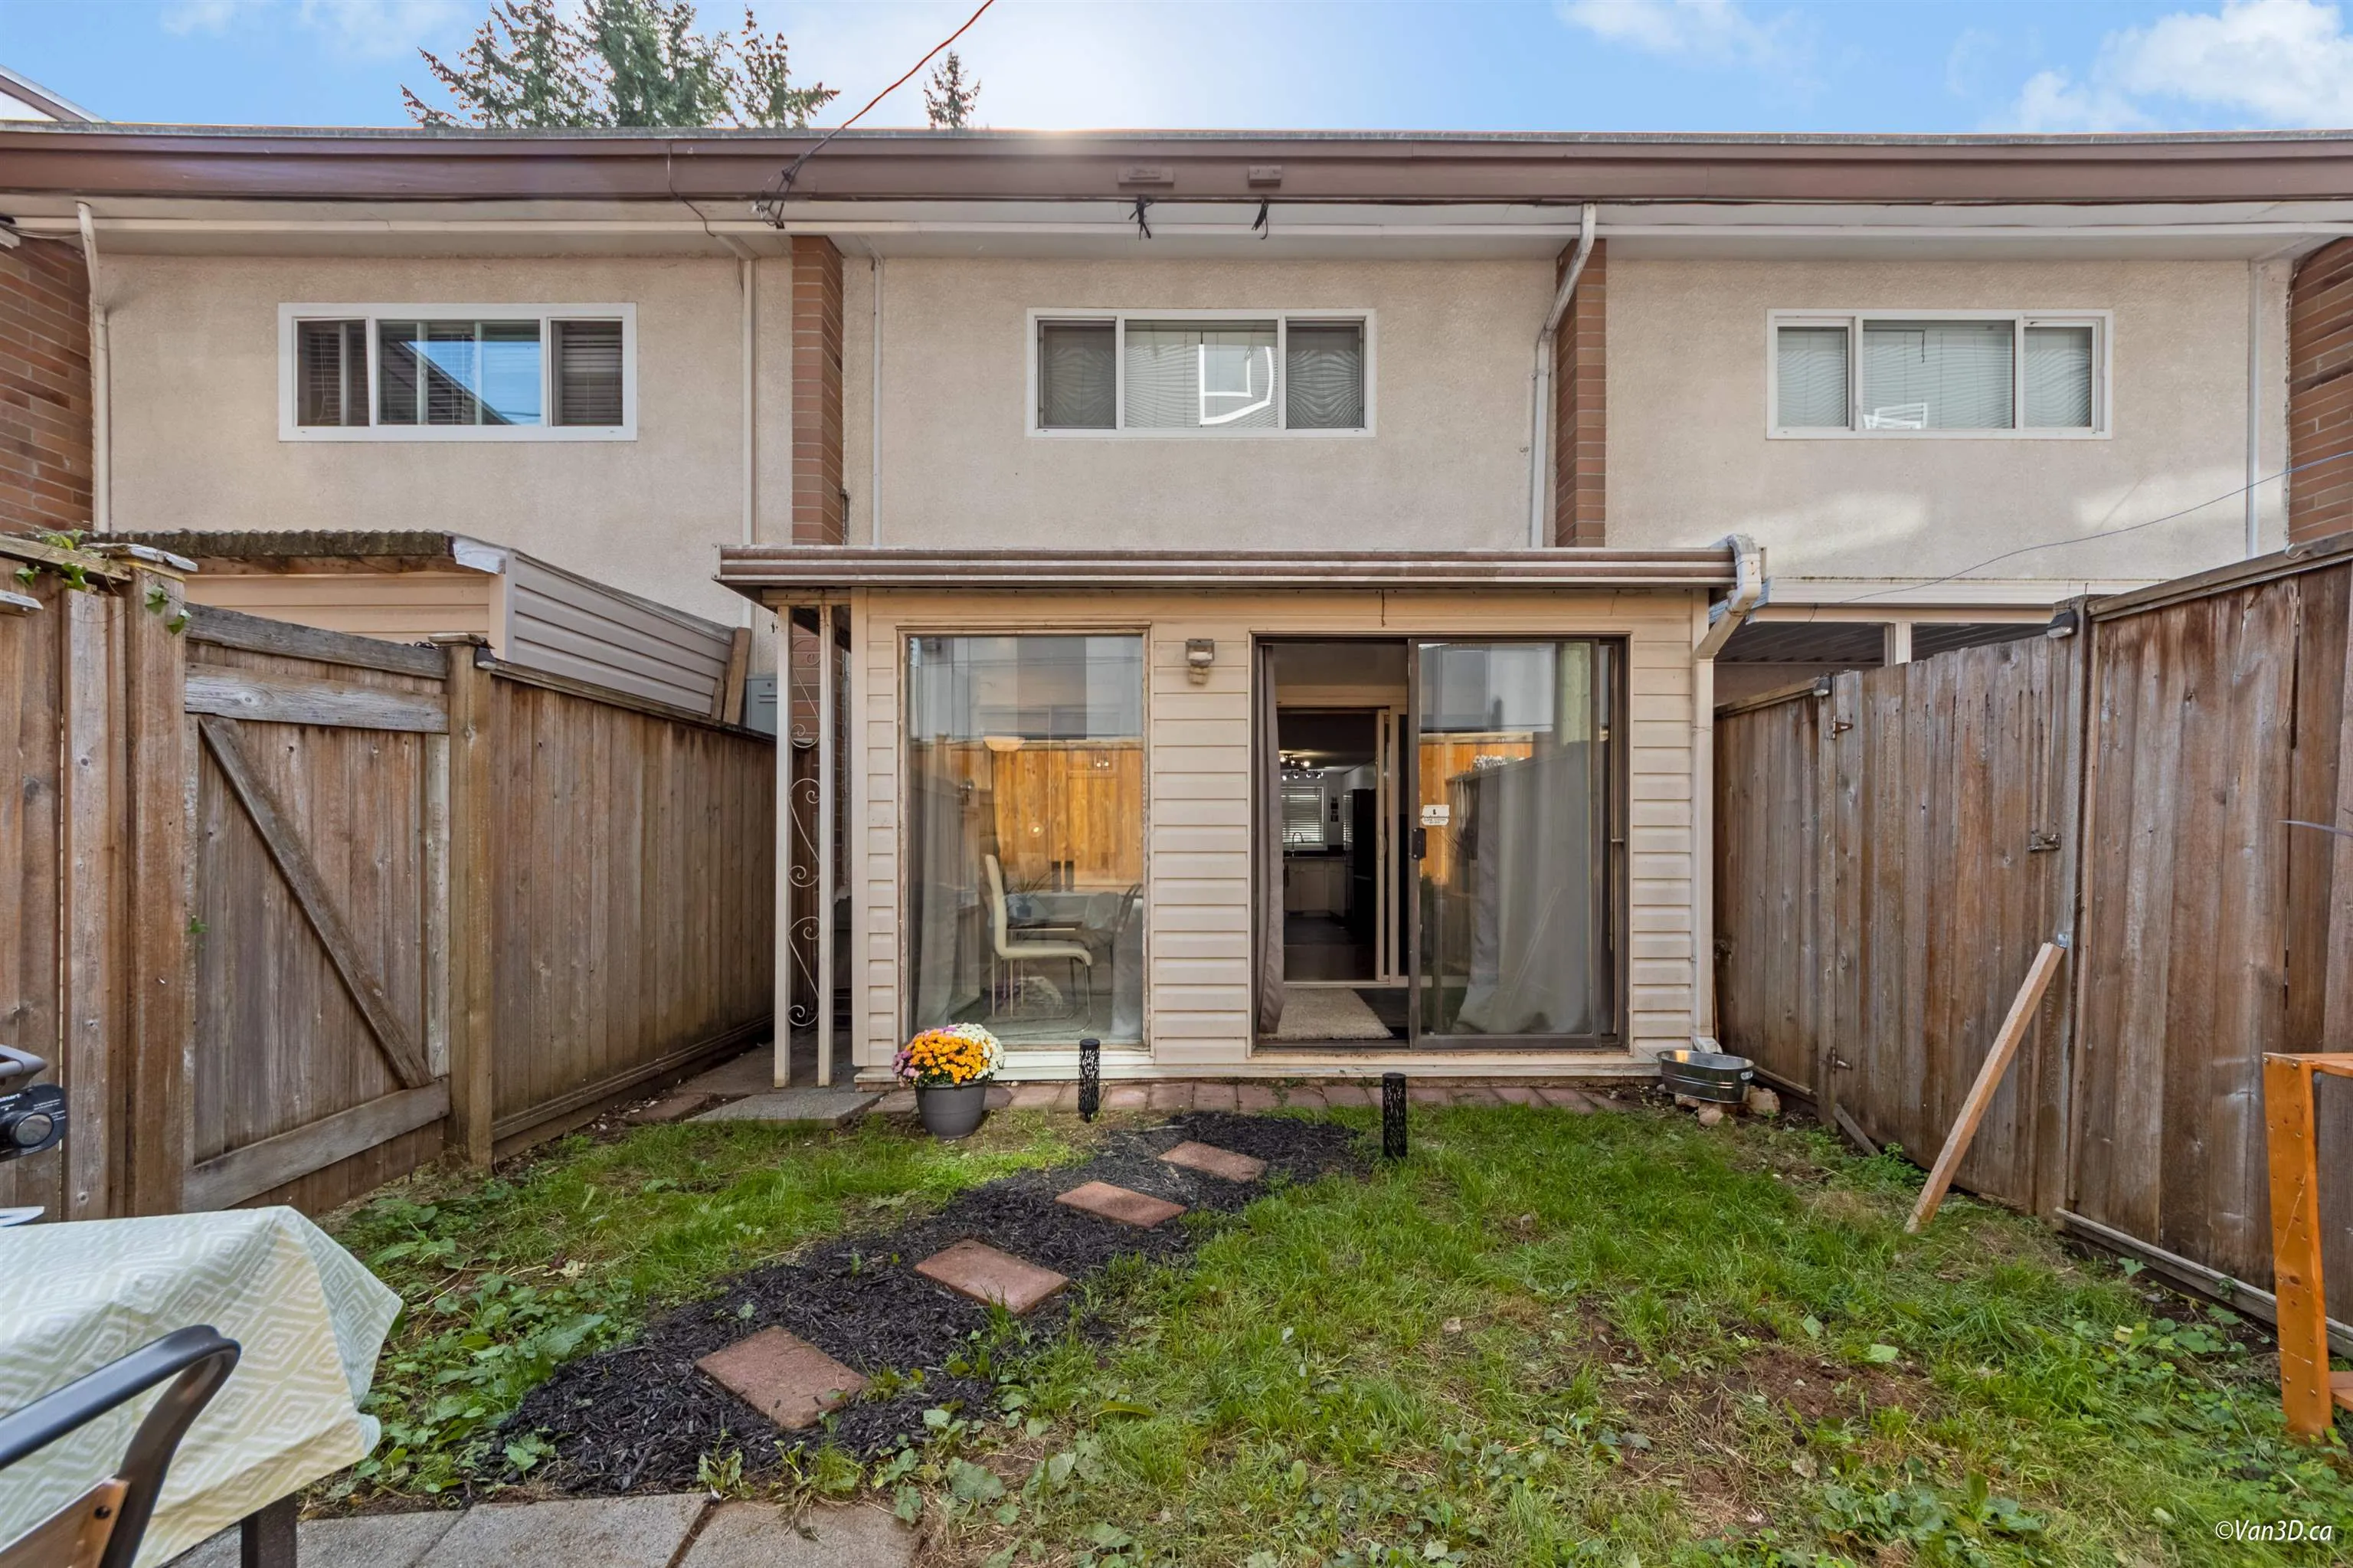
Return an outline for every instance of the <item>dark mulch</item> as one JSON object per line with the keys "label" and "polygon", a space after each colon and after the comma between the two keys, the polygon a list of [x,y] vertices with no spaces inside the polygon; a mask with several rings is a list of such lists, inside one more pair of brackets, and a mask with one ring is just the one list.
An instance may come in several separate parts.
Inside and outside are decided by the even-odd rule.
{"label": "dark mulch", "polygon": [[[1099,1180],[1215,1213],[1234,1213],[1278,1181],[1305,1181],[1361,1160],[1355,1134],[1342,1126],[1289,1118],[1197,1112],[1153,1128],[1111,1133],[1103,1152],[1082,1165],[1025,1173],[964,1192],[939,1213],[889,1231],[838,1238],[786,1263],[737,1276],[716,1296],[653,1320],[631,1343],[566,1364],[527,1397],[503,1425],[510,1436],[539,1430],[554,1443],[556,1456],[533,1478],[572,1492],[606,1493],[692,1487],[700,1455],[738,1446],[750,1471],[774,1465],[778,1437],[805,1444],[830,1440],[862,1457],[887,1452],[922,1432],[924,1409],[959,1403],[967,1413],[990,1407],[992,1384],[953,1372],[989,1319],[989,1310],[913,1272],[913,1265],[953,1242],[970,1236],[1083,1282],[1124,1255],[1167,1262],[1189,1253],[1206,1230],[1190,1216],[1143,1232],[1054,1202],[1057,1193]],[[922,1372],[920,1383],[844,1407],[824,1426],[785,1436],[694,1367],[699,1358],[769,1326],[781,1326],[864,1374]],[[1156,1156],[1189,1138],[1268,1160],[1268,1177],[1243,1186],[1163,1162]],[[1077,1286],[1028,1319],[1048,1333],[1084,1325]]]}

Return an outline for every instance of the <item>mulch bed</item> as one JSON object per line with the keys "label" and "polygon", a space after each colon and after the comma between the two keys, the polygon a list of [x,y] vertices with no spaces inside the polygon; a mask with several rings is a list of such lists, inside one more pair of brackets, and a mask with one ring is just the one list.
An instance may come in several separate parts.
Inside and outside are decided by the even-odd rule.
{"label": "mulch bed", "polygon": [[[1080,1165],[1023,1173],[963,1193],[938,1213],[892,1230],[839,1237],[786,1263],[735,1276],[720,1294],[653,1320],[631,1343],[566,1364],[524,1400],[502,1426],[511,1436],[539,1430],[554,1445],[555,1455],[533,1478],[573,1493],[608,1493],[693,1487],[700,1455],[737,1446],[750,1472],[773,1467],[778,1447],[830,1441],[862,1457],[890,1451],[922,1434],[924,1409],[958,1403],[966,1414],[992,1407],[992,1384],[945,1370],[988,1324],[989,1310],[915,1273],[913,1266],[951,1243],[969,1236],[1071,1277],[1074,1286],[1027,1320],[1048,1334],[1070,1325],[1082,1283],[1124,1255],[1163,1263],[1189,1254],[1202,1233],[1186,1217],[1144,1232],[1054,1202],[1057,1194],[1098,1180],[1212,1213],[1236,1213],[1279,1180],[1303,1181],[1362,1163],[1356,1135],[1342,1126],[1289,1118],[1195,1112],[1156,1128],[1112,1133],[1098,1156]],[[863,1374],[923,1372],[921,1383],[842,1407],[823,1425],[786,1435],[695,1369],[698,1359],[771,1325],[785,1328]],[[1267,1177],[1240,1185],[1160,1161],[1157,1155],[1189,1139],[1267,1160]]]}

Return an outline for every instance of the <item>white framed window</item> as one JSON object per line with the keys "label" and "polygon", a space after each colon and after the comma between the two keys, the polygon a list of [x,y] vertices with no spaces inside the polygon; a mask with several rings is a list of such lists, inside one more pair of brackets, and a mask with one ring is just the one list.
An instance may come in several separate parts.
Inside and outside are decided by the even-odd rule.
{"label": "white framed window", "polygon": [[1161,310],[1039,310],[1028,316],[1029,432],[1048,437],[1369,436],[1374,430],[1375,324],[1370,310],[1237,312]]}
{"label": "white framed window", "polygon": [[636,437],[636,318],[629,304],[288,304],[279,307],[281,440],[403,441],[633,440]]}
{"label": "white framed window", "polygon": [[1767,434],[1773,439],[1914,438],[2099,439],[2109,435],[2111,313],[2105,311],[1773,311],[1767,318]]}

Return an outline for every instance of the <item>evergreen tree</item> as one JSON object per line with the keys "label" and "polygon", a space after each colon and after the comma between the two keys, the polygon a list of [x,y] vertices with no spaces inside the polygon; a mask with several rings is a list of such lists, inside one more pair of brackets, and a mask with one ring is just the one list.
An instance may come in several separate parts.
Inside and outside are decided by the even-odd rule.
{"label": "evergreen tree", "polygon": [[490,16],[454,65],[420,49],[426,65],[459,106],[459,115],[429,105],[404,84],[401,90],[406,110],[420,125],[451,127],[465,124],[486,128],[553,128],[609,123],[597,85],[587,71],[588,48],[581,35],[556,12],[554,0],[492,0]]}
{"label": "evergreen tree", "polygon": [[733,83],[736,122],[742,125],[797,129],[807,127],[811,116],[839,95],[821,83],[797,88],[791,83],[787,44],[783,32],[764,37],[752,11],[747,5],[742,41],[736,51],[742,68]]}
{"label": "evergreen tree", "polygon": [[712,125],[730,113],[733,79],[723,58],[729,43],[724,33],[707,37],[696,31],[692,0],[588,0],[584,28],[592,48],[604,63],[608,124],[658,129]]}
{"label": "evergreen tree", "polygon": [[970,128],[981,87],[979,79],[965,79],[959,54],[951,49],[933,70],[923,92],[930,127],[936,129],[961,130]]}

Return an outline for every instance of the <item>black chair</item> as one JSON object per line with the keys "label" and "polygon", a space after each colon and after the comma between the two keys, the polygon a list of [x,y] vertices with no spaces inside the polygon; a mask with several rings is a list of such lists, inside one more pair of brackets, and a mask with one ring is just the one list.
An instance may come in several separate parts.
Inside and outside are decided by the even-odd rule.
{"label": "black chair", "polygon": [[114,1473],[0,1550],[0,1568],[132,1568],[180,1440],[234,1370],[241,1347],[207,1325],[178,1330],[51,1393],[0,1421],[0,1472],[169,1379],[171,1383],[142,1420]]}

